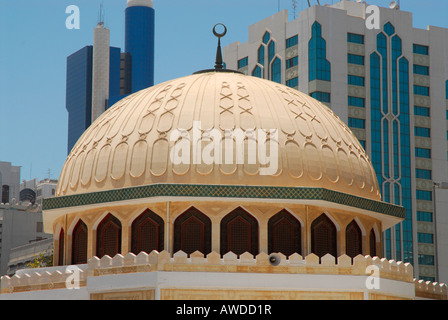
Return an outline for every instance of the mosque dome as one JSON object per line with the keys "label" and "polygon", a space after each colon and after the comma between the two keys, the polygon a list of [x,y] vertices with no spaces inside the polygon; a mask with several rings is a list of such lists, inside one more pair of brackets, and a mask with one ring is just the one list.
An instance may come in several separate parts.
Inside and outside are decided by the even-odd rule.
{"label": "mosque dome", "polygon": [[[278,83],[233,72],[210,72],[199,73],[165,82],[130,95],[117,103],[101,115],[85,132],[78,141],[67,158],[60,175],[56,197],[158,184],[239,185],[289,187],[318,187],[373,200],[381,200],[378,182],[369,157],[349,128],[325,105],[305,94]],[[215,157],[217,150],[222,150],[220,161],[199,161],[197,156],[207,153]],[[228,137],[236,132],[245,134],[243,140]],[[222,142],[211,153],[208,149],[216,141]],[[175,155],[181,155],[191,161],[176,161]],[[178,147],[187,141],[191,143],[186,150]],[[243,153],[244,163],[235,159]],[[230,154],[228,160],[223,160],[226,154]],[[194,144],[202,137],[202,143]],[[256,150],[251,149],[256,144]]]}

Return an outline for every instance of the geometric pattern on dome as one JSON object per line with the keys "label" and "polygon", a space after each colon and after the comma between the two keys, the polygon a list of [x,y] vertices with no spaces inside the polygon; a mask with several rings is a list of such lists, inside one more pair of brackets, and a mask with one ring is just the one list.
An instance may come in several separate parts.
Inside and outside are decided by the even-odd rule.
{"label": "geometric pattern on dome", "polygon": [[154,184],[152,185],[128,188],[50,198],[44,199],[43,206],[43,210],[50,210],[96,204],[109,203],[120,201],[156,197],[177,197],[210,198],[229,198],[252,199],[313,200],[320,200],[379,213],[399,218],[404,218],[404,208],[396,205],[355,196],[331,190],[319,188],[252,186],[226,185],[201,185],[163,184]]}
{"label": "geometric pattern on dome", "polygon": [[[138,92],[120,101],[101,115],[82,135],[67,158],[60,175],[56,196],[61,196],[149,185],[154,183],[236,185],[304,187],[323,188],[374,200],[381,200],[378,183],[371,161],[357,139],[346,125],[326,106],[305,94],[280,84],[266,80],[235,73],[220,73],[212,72],[193,75],[166,82]],[[258,174],[263,167],[258,161],[254,164],[171,164],[169,154],[175,143],[169,141],[170,133],[177,128],[186,129],[191,135],[194,121],[200,121],[202,130],[217,129],[223,133],[227,129],[255,130],[260,129],[278,129],[279,167],[275,175],[265,176]]]}

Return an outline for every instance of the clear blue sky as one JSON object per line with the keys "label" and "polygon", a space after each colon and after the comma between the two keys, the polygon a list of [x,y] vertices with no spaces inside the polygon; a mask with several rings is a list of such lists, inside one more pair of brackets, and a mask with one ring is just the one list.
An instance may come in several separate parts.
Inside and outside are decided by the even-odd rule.
{"label": "clear blue sky", "polygon": [[[0,159],[22,167],[21,179],[47,178],[49,169],[51,178],[57,179],[66,158],[67,134],[67,114],[65,103],[66,57],[84,46],[92,44],[93,38],[92,31],[98,20],[100,0],[0,0]],[[246,42],[248,35],[248,26],[277,12],[279,0],[153,0],[156,13],[156,25],[155,80],[156,84],[193,73],[198,70],[213,67],[216,47],[216,41],[211,32],[212,25],[220,21],[228,26],[228,34],[223,40],[223,46],[235,41]],[[414,27],[421,28],[431,25],[448,28],[448,0],[401,0],[401,9],[414,13]],[[106,27],[111,30],[111,45],[124,49],[124,12],[127,0],[104,0]],[[79,30],[69,30],[65,28],[66,7],[73,4],[80,8],[81,24]],[[280,0],[280,9],[288,9],[292,19],[292,0]],[[389,0],[369,0],[369,4],[388,6]],[[306,0],[298,0],[298,12],[308,7]],[[337,2],[329,0],[320,0],[321,4]]]}

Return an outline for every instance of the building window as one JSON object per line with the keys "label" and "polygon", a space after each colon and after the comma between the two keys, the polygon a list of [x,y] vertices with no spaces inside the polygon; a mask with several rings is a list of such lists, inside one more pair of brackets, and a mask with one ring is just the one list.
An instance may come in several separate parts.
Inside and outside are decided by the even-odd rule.
{"label": "building window", "polygon": [[358,140],[361,145],[365,151],[366,148],[366,140]]}
{"label": "building window", "polygon": [[415,44],[413,44],[413,53],[424,55],[428,55],[429,53],[429,47],[427,46]]}
{"label": "building window", "polygon": [[363,65],[365,64],[365,60],[364,56],[352,54],[348,54],[347,57],[347,62],[351,64]]}
{"label": "building window", "polygon": [[331,98],[330,93],[325,92],[321,92],[317,91],[310,94],[313,98],[321,102],[328,103],[332,102],[331,101]]}
{"label": "building window", "polygon": [[430,255],[419,254],[418,257],[418,264],[425,265],[434,265],[434,256]]}
{"label": "building window", "polygon": [[417,200],[421,200],[432,201],[432,192],[430,191],[420,190],[416,190],[416,196]]}
{"label": "building window", "polygon": [[432,212],[417,211],[417,221],[428,222],[433,222],[432,213]]}
{"label": "building window", "polygon": [[282,253],[287,257],[295,253],[301,254],[301,225],[299,221],[288,212],[286,210],[282,210],[271,218],[268,220],[268,249],[269,253]]}
{"label": "building window", "polygon": [[364,44],[364,35],[351,33],[347,33],[347,42],[360,44]]}
{"label": "building window", "polygon": [[383,27],[385,33],[389,36],[393,35],[395,33],[395,29],[393,25],[389,22],[388,22],[384,25],[384,29]]}
{"label": "building window", "polygon": [[431,149],[421,148],[417,148],[416,146],[415,151],[415,156],[418,157],[430,159],[431,157]]}
{"label": "building window", "polygon": [[419,95],[425,96],[429,96],[430,88],[425,86],[414,85],[414,94]]}
{"label": "building window", "polygon": [[238,61],[238,69],[242,68],[248,65],[248,57],[244,57],[246,58],[243,58],[239,60]]}
{"label": "building window", "polygon": [[421,243],[433,244],[434,243],[433,234],[425,233],[417,233],[418,237],[418,242]]}
{"label": "building window", "polygon": [[376,249],[376,236],[373,228],[372,227],[370,234],[369,244],[370,254],[371,257],[377,256]]}
{"label": "building window", "polygon": [[418,65],[414,64],[413,66],[413,70],[414,74],[425,75],[425,76],[429,76],[429,67],[427,66]]}
{"label": "building window", "polygon": [[71,264],[75,265],[78,264],[83,264],[87,263],[87,243],[88,233],[86,224],[81,220],[79,220],[75,227],[73,231],[72,238],[72,259]]}
{"label": "building window", "polygon": [[365,86],[365,78],[363,77],[351,75],[348,75],[348,84],[350,85],[361,86]]}
{"label": "building window", "polygon": [[148,253],[149,253],[155,250],[160,252],[164,250],[164,246],[163,242],[164,238],[164,223],[163,219],[156,214],[150,210],[147,210],[137,218],[136,218],[132,224],[131,229],[132,234],[131,245],[131,252],[137,255],[142,251]]}
{"label": "building window", "polygon": [[252,73],[252,76],[260,78],[262,78],[262,69],[261,67],[257,65],[254,69]]}
{"label": "building window", "polygon": [[365,121],[364,119],[354,118],[349,117],[348,120],[348,126],[352,128],[366,129],[365,128]]}
{"label": "building window", "polygon": [[286,40],[286,48],[289,48],[294,46],[298,44],[298,35],[296,35],[287,39]]}
{"label": "building window", "polygon": [[189,255],[197,250],[205,255],[211,252],[211,220],[199,210],[193,207],[192,207],[176,219],[174,223],[174,253],[175,253],[181,250]]}
{"label": "building window", "polygon": [[337,256],[337,233],[335,225],[332,222],[326,215],[327,214],[322,214],[316,219],[312,222],[311,227],[311,242],[312,252],[321,258],[328,253],[335,257]]}
{"label": "building window", "polygon": [[347,226],[346,231],[346,254],[352,258],[356,257],[357,255],[362,254],[362,234],[361,230],[356,222],[354,220]]}
{"label": "building window", "polygon": [[261,45],[258,50],[257,53],[257,60],[260,65],[264,66],[265,60],[265,47],[262,45]]}
{"label": "building window", "polygon": [[111,214],[108,214],[103,220],[98,227],[97,232],[97,248],[96,255],[100,258],[106,255],[112,257],[121,252],[121,237],[122,231],[121,222],[115,217]]}
{"label": "building window", "polygon": [[420,179],[424,179],[431,180],[432,178],[432,172],[431,170],[421,169],[416,169],[416,178]]}
{"label": "building window", "polygon": [[273,41],[271,41],[268,46],[268,61],[270,64],[275,56],[275,42]]}
{"label": "building window", "polygon": [[421,116],[429,117],[430,115],[430,108],[426,107],[418,106],[414,106],[414,115]]}
{"label": "building window", "polygon": [[294,77],[294,78],[287,80],[286,83],[287,86],[293,88],[298,88],[299,82],[298,77]]}
{"label": "building window", "polygon": [[429,128],[420,127],[416,127],[415,126],[414,131],[415,136],[424,137],[430,137],[431,135],[431,129]]}
{"label": "building window", "polygon": [[281,60],[277,57],[272,64],[271,69],[272,81],[279,83],[281,83]]}
{"label": "building window", "polygon": [[326,58],[326,42],[322,36],[322,29],[321,25],[317,22],[315,22],[312,27],[312,37],[309,43],[309,81],[318,80],[331,81],[331,67],[330,63]]}
{"label": "building window", "polygon": [[266,44],[268,43],[271,37],[269,32],[265,32],[264,36],[263,37],[263,43]]}
{"label": "building window", "polygon": [[286,69],[293,67],[298,65],[298,56],[296,56],[290,59],[286,60]]}
{"label": "building window", "polygon": [[3,204],[9,203],[10,191],[10,187],[7,185],[3,185],[2,188],[2,199],[1,203],[5,203]]}
{"label": "building window", "polygon": [[366,99],[357,97],[349,96],[348,99],[348,104],[349,106],[353,106],[358,107],[365,108],[365,100]]}
{"label": "building window", "polygon": [[237,208],[222,219],[220,227],[221,245],[221,256],[231,251],[238,256],[246,252],[250,252],[254,256],[258,254],[258,240],[259,242],[258,233],[258,222],[254,217],[241,208]]}
{"label": "building window", "polygon": [[59,246],[58,251],[58,265],[60,266],[64,265],[64,251],[65,243],[64,245],[65,238],[64,229],[61,228],[61,230],[59,234],[59,238],[58,245]]}

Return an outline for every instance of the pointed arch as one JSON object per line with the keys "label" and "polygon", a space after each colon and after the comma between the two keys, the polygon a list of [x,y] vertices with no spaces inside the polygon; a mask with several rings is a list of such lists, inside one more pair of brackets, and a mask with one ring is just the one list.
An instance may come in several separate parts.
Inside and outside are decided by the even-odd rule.
{"label": "pointed arch", "polygon": [[346,254],[352,258],[356,257],[357,255],[362,254],[362,233],[361,229],[358,224],[355,220],[352,220],[352,222],[346,226]]}
{"label": "pointed arch", "polygon": [[288,256],[292,255],[294,253],[302,254],[301,235],[301,223],[290,213],[284,209],[269,219],[268,224],[268,253],[278,252]]}
{"label": "pointed arch", "polygon": [[369,239],[369,253],[371,257],[377,256],[377,252],[376,245],[377,241],[376,238],[376,234],[374,228],[372,228],[370,232]]}
{"label": "pointed arch", "polygon": [[249,213],[242,208],[239,207],[226,215],[221,221],[220,229],[221,243],[221,256],[231,251],[238,256],[245,252],[249,252],[253,255],[257,255],[259,250],[259,229],[257,220]]}
{"label": "pointed arch", "polygon": [[65,237],[65,233],[63,228],[61,228],[59,233],[58,246],[58,264],[56,264],[60,266],[64,265],[64,261]]}
{"label": "pointed arch", "polygon": [[325,213],[323,213],[311,223],[311,252],[322,258],[327,252],[337,258],[337,230],[335,225]]}
{"label": "pointed arch", "polygon": [[174,247],[173,249],[174,253],[181,250],[188,254],[188,255],[196,251],[199,251],[205,255],[211,252],[211,219],[194,207],[192,207],[176,218],[174,225]]}
{"label": "pointed arch", "polygon": [[72,232],[72,251],[71,264],[75,265],[78,264],[83,264],[87,263],[88,235],[88,229],[86,224],[80,219],[79,219]]}
{"label": "pointed arch", "polygon": [[152,211],[147,209],[142,213],[132,222],[131,229],[131,252],[137,255],[142,251],[149,253],[155,250],[160,252],[164,250],[164,222],[162,218]]}
{"label": "pointed arch", "polygon": [[122,228],[121,223],[116,217],[109,213],[99,224],[97,230],[97,246],[96,255],[100,258],[107,254],[112,257],[121,252],[121,246]]}

